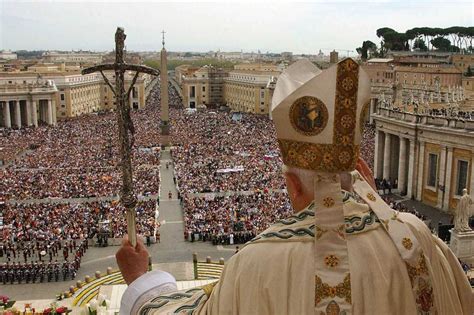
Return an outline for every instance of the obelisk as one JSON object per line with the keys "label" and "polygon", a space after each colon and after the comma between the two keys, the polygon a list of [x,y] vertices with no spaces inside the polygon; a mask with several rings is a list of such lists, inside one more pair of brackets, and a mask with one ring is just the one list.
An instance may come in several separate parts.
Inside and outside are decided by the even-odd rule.
{"label": "obelisk", "polygon": [[160,75],[161,85],[161,143],[162,149],[169,145],[169,133],[170,129],[169,120],[169,104],[168,85],[167,62],[167,53],[165,48],[164,31],[162,31],[162,43],[163,47],[161,51],[161,71]]}

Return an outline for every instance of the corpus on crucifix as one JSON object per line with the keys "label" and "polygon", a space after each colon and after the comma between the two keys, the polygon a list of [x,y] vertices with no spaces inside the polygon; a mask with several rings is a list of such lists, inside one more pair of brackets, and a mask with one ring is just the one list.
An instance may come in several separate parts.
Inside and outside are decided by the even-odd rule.
{"label": "corpus on crucifix", "polygon": [[[116,58],[115,63],[98,65],[81,70],[83,75],[95,72],[100,72],[104,80],[111,89],[116,99],[117,108],[116,112],[118,124],[120,153],[120,162],[122,177],[122,184],[120,196],[120,201],[126,210],[127,227],[127,231],[130,243],[134,246],[136,245],[136,230],[135,207],[138,202],[133,190],[132,164],[131,159],[131,151],[133,144],[134,127],[130,115],[129,97],[135,83],[138,78],[140,72],[158,76],[160,71],[144,66],[124,63],[124,44],[126,36],[123,28],[118,27],[115,34],[115,48]],[[124,77],[126,71],[133,71],[135,74],[128,90],[125,90]],[[104,71],[115,71],[115,88],[104,74]]]}

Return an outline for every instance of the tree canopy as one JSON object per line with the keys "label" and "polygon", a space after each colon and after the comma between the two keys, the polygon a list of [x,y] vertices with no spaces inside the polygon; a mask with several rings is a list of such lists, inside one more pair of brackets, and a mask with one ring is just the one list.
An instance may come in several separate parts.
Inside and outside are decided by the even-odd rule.
{"label": "tree canopy", "polygon": [[[384,57],[388,50],[398,50],[404,51],[417,50],[426,51],[431,50],[457,52],[461,51],[474,53],[472,42],[474,37],[474,27],[453,26],[448,28],[418,27],[413,28],[401,33],[391,28],[387,27],[380,28],[376,30],[376,35],[381,39],[380,48],[372,52],[372,56],[376,56]],[[369,42],[373,44],[371,41],[364,41],[361,47],[357,48],[358,53],[360,54],[362,59],[370,58],[371,53],[367,45],[363,44]]]}

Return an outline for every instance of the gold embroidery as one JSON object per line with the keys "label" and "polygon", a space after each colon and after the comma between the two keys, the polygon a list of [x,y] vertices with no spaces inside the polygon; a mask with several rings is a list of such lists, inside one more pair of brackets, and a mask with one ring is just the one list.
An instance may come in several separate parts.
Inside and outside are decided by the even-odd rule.
{"label": "gold embroidery", "polygon": [[369,193],[368,192],[367,197],[370,201],[374,202],[376,201],[376,197],[371,193]]}
{"label": "gold embroidery", "polygon": [[[278,139],[283,161],[285,165],[326,172],[351,171],[355,169],[356,164],[359,154],[359,145],[343,145],[321,144],[316,144],[282,139]],[[306,151],[310,151],[314,152],[314,159],[310,161],[305,159],[304,155]],[[343,159],[343,162],[339,158],[341,152],[348,152],[351,158],[348,160]]]}
{"label": "gold embroidery", "polygon": [[407,250],[411,250],[413,246],[413,244],[410,238],[405,237],[404,239],[403,237],[402,244]]}
{"label": "gold embroidery", "polygon": [[418,313],[421,314],[437,314],[436,309],[434,305],[433,290],[430,277],[426,263],[424,255],[421,253],[418,262],[415,266],[411,266],[410,264],[406,263],[408,274],[411,282],[412,288],[416,296],[415,299],[417,305]]}
{"label": "gold embroidery", "polygon": [[343,282],[334,287],[330,286],[327,284],[322,282],[321,278],[315,275],[315,307],[323,300],[329,297],[333,298],[337,296],[337,297],[345,299],[346,302],[350,304],[351,302],[351,294],[350,277],[349,272],[344,279]]}
{"label": "gold embroidery", "polygon": [[415,266],[411,266],[411,265],[407,263],[407,270],[413,287],[414,282],[418,276],[428,275],[428,269],[426,263],[425,258],[423,254],[421,254],[419,258],[418,262]]}
{"label": "gold embroidery", "polygon": [[331,254],[325,257],[325,264],[329,267],[336,267],[339,263],[339,258],[336,256]]}
{"label": "gold embroidery", "polygon": [[201,287],[202,291],[203,290],[207,297],[209,297],[211,294],[215,286],[217,285],[218,281],[216,281],[211,283],[210,283]]}
{"label": "gold embroidery", "polygon": [[307,136],[314,136],[318,134],[326,127],[328,120],[328,112],[326,107],[322,101],[317,98],[310,96],[303,96],[305,97],[298,98],[292,105],[290,109],[290,122],[296,131]]}
{"label": "gold embroidery", "polygon": [[337,229],[333,229],[333,230],[341,239],[345,239],[345,224],[340,225]]}
{"label": "gold embroidery", "polygon": [[391,220],[395,220],[401,223],[405,223],[400,219],[398,217],[399,213],[398,211],[394,211],[392,215]]}
{"label": "gold embroidery", "polygon": [[333,300],[332,301],[331,300],[326,308],[326,313],[321,313],[324,315],[340,315],[340,308],[338,304]]}
{"label": "gold embroidery", "polygon": [[326,234],[327,230],[323,229],[318,226],[315,226],[316,230],[316,239],[319,240],[324,234],[325,232]]}
{"label": "gold embroidery", "polygon": [[329,208],[334,206],[335,204],[335,203],[334,199],[330,197],[327,197],[323,199],[323,203],[325,207]]}

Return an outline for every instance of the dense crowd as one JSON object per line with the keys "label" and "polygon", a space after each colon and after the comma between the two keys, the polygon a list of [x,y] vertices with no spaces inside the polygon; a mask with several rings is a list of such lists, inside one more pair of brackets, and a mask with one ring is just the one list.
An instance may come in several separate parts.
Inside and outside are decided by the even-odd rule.
{"label": "dense crowd", "polygon": [[279,219],[287,217],[292,212],[290,203],[285,193],[256,192],[248,195],[236,195],[221,197],[216,197],[210,196],[206,198],[198,197],[185,197],[183,201],[183,205],[185,217],[185,238],[193,240],[208,240],[218,244],[233,244],[244,243],[259,233],[267,228],[273,223]]}
{"label": "dense crowd", "polygon": [[374,168],[374,163],[375,141],[375,135],[376,129],[374,124],[365,123],[364,130],[362,137],[360,148],[360,154],[367,164],[372,171]]}
{"label": "dense crowd", "polygon": [[233,119],[232,115],[227,112],[199,111],[192,114],[179,114],[174,110],[173,129],[173,144],[177,145],[173,149],[172,154],[175,164],[176,175],[180,190],[187,193],[204,192],[237,191],[244,191],[267,188],[279,189],[284,188],[284,182],[281,172],[281,161],[277,144],[275,132],[272,122],[266,116],[247,114],[242,115],[241,119]]}
{"label": "dense crowd", "polygon": [[[120,179],[117,126],[115,112],[105,112],[85,115],[57,123],[57,127],[44,126],[17,130],[3,129],[0,153],[0,159],[4,159],[8,166],[0,171],[0,199],[11,199],[70,198],[104,196],[116,195],[121,184]],[[149,95],[145,109],[131,112],[135,130],[134,137],[133,160],[136,194],[158,194],[159,182],[158,170],[159,166],[159,108],[157,103],[159,99],[159,85]],[[14,161],[6,161],[10,156],[16,152]],[[10,148],[24,149],[20,154]]]}
{"label": "dense crowd", "polygon": [[[102,201],[118,195],[121,185],[119,162],[116,117],[113,111],[86,115],[60,122],[56,127],[45,126],[15,130],[3,129],[1,136],[0,158],[6,162],[6,166],[0,170],[0,199],[2,206],[0,213],[3,218],[0,237],[0,261],[11,262],[6,272],[9,283],[13,272],[15,281],[26,280],[25,270],[35,269],[56,272],[58,265],[57,260],[68,261],[67,251],[60,252],[59,248],[69,242],[82,243],[101,235],[98,240],[102,242],[108,238],[121,238],[126,232],[125,211],[116,201]],[[135,131],[133,137],[133,169],[135,193],[140,196],[154,195],[159,193],[159,105],[160,92],[158,84],[148,97],[146,109],[131,112]],[[137,232],[144,235],[154,235],[157,229],[155,217],[156,209],[156,198],[146,201],[140,201],[137,206]],[[82,200],[61,200],[57,204],[43,198],[63,199],[76,198],[93,198]],[[37,199],[34,203],[25,202],[26,199]]]}

